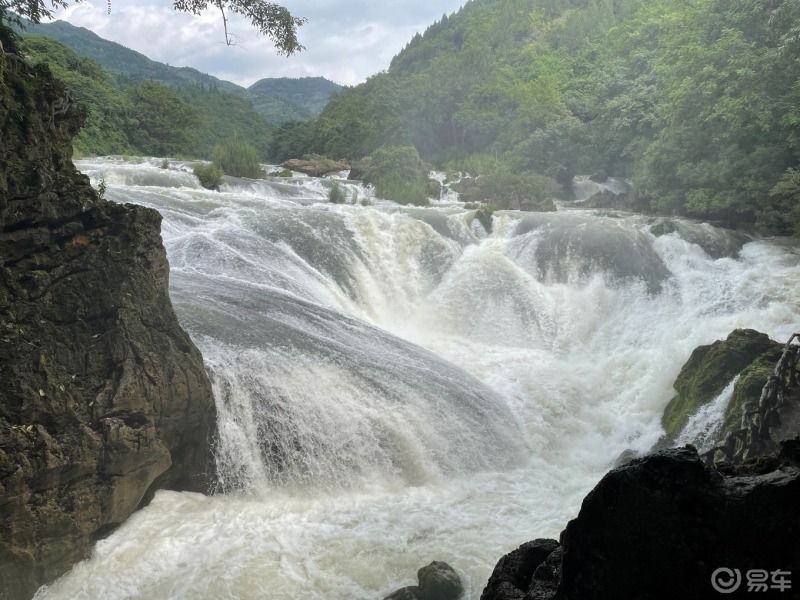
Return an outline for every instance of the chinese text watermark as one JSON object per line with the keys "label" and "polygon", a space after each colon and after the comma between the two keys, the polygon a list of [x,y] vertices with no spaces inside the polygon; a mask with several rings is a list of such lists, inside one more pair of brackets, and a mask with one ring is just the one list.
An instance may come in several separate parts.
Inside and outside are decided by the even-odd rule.
{"label": "chinese text watermark", "polygon": [[724,594],[736,592],[745,584],[747,592],[765,592],[772,590],[783,592],[791,589],[791,571],[778,569],[773,571],[769,571],[761,569],[750,569],[745,574],[745,581],[743,581],[741,570],[722,567],[715,570],[711,576],[711,584],[715,591]]}

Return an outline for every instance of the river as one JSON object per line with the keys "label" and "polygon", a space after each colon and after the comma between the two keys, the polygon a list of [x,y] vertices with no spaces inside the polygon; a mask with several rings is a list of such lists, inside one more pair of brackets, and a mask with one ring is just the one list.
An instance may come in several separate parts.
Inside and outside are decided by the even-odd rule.
{"label": "river", "polygon": [[416,209],[373,198],[356,184],[341,184],[354,205],[330,205],[324,181],[299,178],[283,181],[231,180],[222,192],[203,190],[183,162],[161,170],[161,159],[135,163],[116,158],[78,160],[95,185],[105,180],[107,199],[150,206],[163,214],[162,232],[171,267],[170,292],[178,317],[204,355],[219,410],[218,460],[219,482],[214,496],[164,491],[95,548],[92,557],[37,594],[38,599],[233,599],[378,600],[401,586],[416,584],[416,570],[435,559],[449,562],[467,583],[467,599],[477,600],[498,558],[521,543],[537,537],[557,537],[586,495],[624,450],[646,451],[660,436],[660,415],[672,395],[672,382],[694,348],[724,337],[736,327],[754,327],[783,342],[800,323],[800,263],[797,246],[780,239],[751,239],[705,224],[677,221],[673,231],[656,238],[646,217],[561,208],[557,213],[497,212],[490,236],[463,206],[451,200]]}

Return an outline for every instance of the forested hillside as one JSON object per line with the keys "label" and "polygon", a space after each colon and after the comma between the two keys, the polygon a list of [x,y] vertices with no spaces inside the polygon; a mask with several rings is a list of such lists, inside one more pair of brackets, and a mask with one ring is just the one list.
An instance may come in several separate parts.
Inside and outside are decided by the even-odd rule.
{"label": "forested hillside", "polygon": [[101,38],[88,29],[77,27],[65,21],[54,21],[50,23],[28,24],[22,33],[45,36],[63,43],[80,56],[91,58],[116,76],[118,81],[132,85],[151,79],[175,89],[190,88],[228,92],[245,100],[253,106],[256,111],[270,123],[276,124],[299,119],[303,120],[315,117],[320,113],[332,92],[340,89],[339,85],[321,77],[293,78],[268,78],[260,80],[248,88],[215,77],[189,67],[176,67],[155,61],[140,53],[114,42]]}
{"label": "forested hillside", "polygon": [[234,134],[254,145],[264,157],[275,128],[256,112],[248,101],[227,92],[195,83],[173,89],[152,80],[124,84],[113,74],[106,71],[92,59],[81,57],[59,42],[40,36],[26,36],[23,43],[33,62],[46,62],[57,77],[68,84],[76,101],[88,110],[86,125],[75,140],[75,149],[82,154],[139,154],[159,156],[186,156],[208,157],[216,144]]}
{"label": "forested hillside", "polygon": [[330,99],[331,94],[339,90],[341,86],[322,77],[288,78],[263,78],[247,88],[255,109],[270,122],[279,124],[287,121],[311,119],[319,115]]}
{"label": "forested hillside", "polygon": [[549,0],[470,0],[458,13],[444,17],[410,42],[387,69],[361,85],[338,92],[316,121],[285,123],[274,138],[273,159],[315,151],[333,157],[361,158],[383,145],[415,145],[423,158],[441,166],[468,166],[474,171],[506,168],[536,176],[542,194],[557,182],[567,186],[575,173],[604,173],[632,178],[639,209],[738,223],[759,223],[780,234],[800,230],[800,5],[795,0]]}

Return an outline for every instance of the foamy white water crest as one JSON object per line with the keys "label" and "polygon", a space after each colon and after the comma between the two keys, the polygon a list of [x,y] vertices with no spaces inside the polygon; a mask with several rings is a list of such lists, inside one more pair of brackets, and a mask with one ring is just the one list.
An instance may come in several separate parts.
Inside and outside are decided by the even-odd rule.
{"label": "foamy white water crest", "polygon": [[[445,202],[432,208],[403,208],[374,198],[372,206],[328,205],[325,183],[317,181],[232,181],[219,193],[199,189],[184,164],[179,172],[156,173],[160,160],[138,165],[100,159],[79,163],[95,182],[105,177],[109,198],[152,206],[165,215],[162,230],[171,265],[171,294],[180,319],[202,351],[213,383],[219,411],[220,495],[163,492],[96,548],[92,556],[37,596],[41,598],[243,598],[376,599],[413,582],[418,568],[433,560],[445,560],[459,570],[476,600],[498,558],[525,540],[556,535],[577,512],[582,499],[625,448],[645,451],[661,434],[659,422],[678,371],[695,347],[722,338],[736,327],[754,327],[781,341],[796,329],[800,312],[800,269],[796,247],[784,241],[752,240],[704,225],[679,221],[674,233],[653,237],[646,218],[601,216],[580,210],[545,214],[497,213],[492,236],[473,221],[473,212]],[[344,182],[349,197],[366,198],[366,192]]]}

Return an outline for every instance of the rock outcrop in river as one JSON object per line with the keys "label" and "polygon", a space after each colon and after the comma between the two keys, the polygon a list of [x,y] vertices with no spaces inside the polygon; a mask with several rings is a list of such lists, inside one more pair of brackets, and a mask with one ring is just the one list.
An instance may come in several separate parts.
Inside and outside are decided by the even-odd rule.
{"label": "rock outcrop in river", "polygon": [[207,491],[213,463],[209,442],[216,422],[213,399],[200,354],[177,322],[168,294],[168,266],[160,235],[160,216],[155,210],[103,201],[71,163],[72,141],[83,121],[83,113],[76,107],[68,90],[43,67],[29,68],[17,54],[0,54],[0,326],[0,599],[29,599],[39,585],[55,578],[88,553],[94,541],[116,527],[159,488]]}

